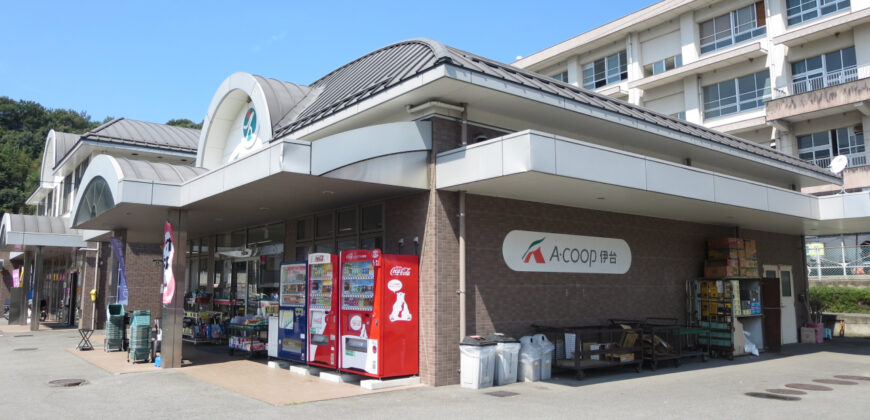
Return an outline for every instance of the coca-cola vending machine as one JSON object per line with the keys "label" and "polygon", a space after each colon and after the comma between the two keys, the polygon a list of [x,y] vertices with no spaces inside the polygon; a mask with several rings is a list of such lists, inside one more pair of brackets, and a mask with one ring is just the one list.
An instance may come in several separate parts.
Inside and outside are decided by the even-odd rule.
{"label": "coca-cola vending machine", "polygon": [[376,250],[350,250],[340,254],[341,265],[340,358],[340,370],[378,378],[414,375],[418,373],[419,329],[418,307],[418,257],[413,255],[386,255]]}
{"label": "coca-cola vending machine", "polygon": [[338,368],[338,353],[339,279],[338,255],[323,253],[314,253],[309,255],[308,263],[309,273],[308,280],[309,290],[309,310],[308,323],[309,339],[308,364],[333,369]]}

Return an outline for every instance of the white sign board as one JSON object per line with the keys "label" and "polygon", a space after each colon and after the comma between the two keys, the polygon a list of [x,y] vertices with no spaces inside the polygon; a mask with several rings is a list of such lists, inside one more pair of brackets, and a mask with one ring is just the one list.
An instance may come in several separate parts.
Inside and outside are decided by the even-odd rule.
{"label": "white sign board", "polygon": [[503,241],[502,252],[505,263],[514,271],[531,272],[592,273],[605,274],[625,274],[631,266],[631,252],[627,243],[621,239],[514,230],[508,233]]}

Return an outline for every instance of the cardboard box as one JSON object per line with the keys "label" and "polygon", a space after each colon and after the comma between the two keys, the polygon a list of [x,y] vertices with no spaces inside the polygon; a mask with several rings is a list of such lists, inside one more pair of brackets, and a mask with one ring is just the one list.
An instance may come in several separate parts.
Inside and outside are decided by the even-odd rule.
{"label": "cardboard box", "polygon": [[634,361],[635,357],[634,353],[608,353],[608,357],[609,359],[623,363],[625,362]]}
{"label": "cardboard box", "polygon": [[744,241],[739,238],[715,238],[707,241],[707,249],[715,249],[730,248],[739,249],[744,247]]}
{"label": "cardboard box", "polygon": [[718,260],[706,260],[705,262],[704,277],[709,278],[714,278],[735,276],[739,276],[739,260],[735,258],[736,259]]}
{"label": "cardboard box", "polygon": [[805,327],[801,327],[801,343],[817,343],[816,338],[816,332],[815,328]]}
{"label": "cardboard box", "polygon": [[601,353],[588,355],[589,351],[602,351],[607,349],[613,346],[613,343],[583,343],[584,354],[587,355],[589,360],[604,360],[605,354]]}
{"label": "cardboard box", "polygon": [[757,260],[757,249],[755,240],[744,240],[744,250],[745,258],[750,259]]}

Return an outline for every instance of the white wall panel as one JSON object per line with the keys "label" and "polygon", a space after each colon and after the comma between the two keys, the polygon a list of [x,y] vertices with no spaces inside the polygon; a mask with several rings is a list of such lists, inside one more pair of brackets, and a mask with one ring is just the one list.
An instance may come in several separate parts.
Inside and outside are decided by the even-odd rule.
{"label": "white wall panel", "polygon": [[760,185],[734,179],[717,176],[715,178],[716,198],[716,202],[726,204],[744,207],[761,210],[767,210],[767,188]]}
{"label": "white wall panel", "polygon": [[646,164],[647,174],[647,189],[651,191],[714,202],[715,198],[715,184],[713,175],[673,165],[648,160]]}
{"label": "white wall panel", "polygon": [[672,32],[654,39],[649,40],[641,43],[641,61],[643,65],[677,55],[681,53],[682,46],[680,40],[680,32],[676,30]]}
{"label": "white wall panel", "polygon": [[808,218],[812,216],[813,198],[796,192],[768,188],[768,210],[779,213],[787,214],[799,217]]}
{"label": "white wall panel", "polygon": [[596,148],[559,139],[556,143],[556,174],[565,176],[640,189],[646,189],[645,161],[638,157],[617,153],[613,151]]}
{"label": "white wall panel", "polygon": [[470,182],[502,176],[502,141],[491,141],[479,144],[463,150],[449,153],[438,156],[436,167],[436,188],[443,188]]}

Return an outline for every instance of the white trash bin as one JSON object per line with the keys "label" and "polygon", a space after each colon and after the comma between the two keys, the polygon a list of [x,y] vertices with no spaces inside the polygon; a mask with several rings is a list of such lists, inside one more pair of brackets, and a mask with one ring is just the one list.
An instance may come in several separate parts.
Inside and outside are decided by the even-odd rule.
{"label": "white trash bin", "polygon": [[484,339],[478,336],[471,336],[464,339],[460,344],[460,385],[464,388],[478,389],[492,386],[495,372],[495,365],[496,343]]}
{"label": "white trash bin", "polygon": [[553,357],[555,346],[544,334],[535,334],[532,339],[533,343],[538,345],[541,349],[541,380],[547,380],[551,378]]}
{"label": "white trash bin", "polygon": [[495,359],[495,366],[494,385],[505,385],[517,382],[517,375],[519,354],[521,347],[520,342],[515,338],[496,333],[488,336],[487,340],[496,344]]}
{"label": "white trash bin", "polygon": [[533,343],[533,336],[525,336],[520,339],[521,346],[519,356],[519,361],[518,380],[528,382],[540,381],[541,377],[541,371],[540,367],[541,361],[541,350],[539,346]]}

